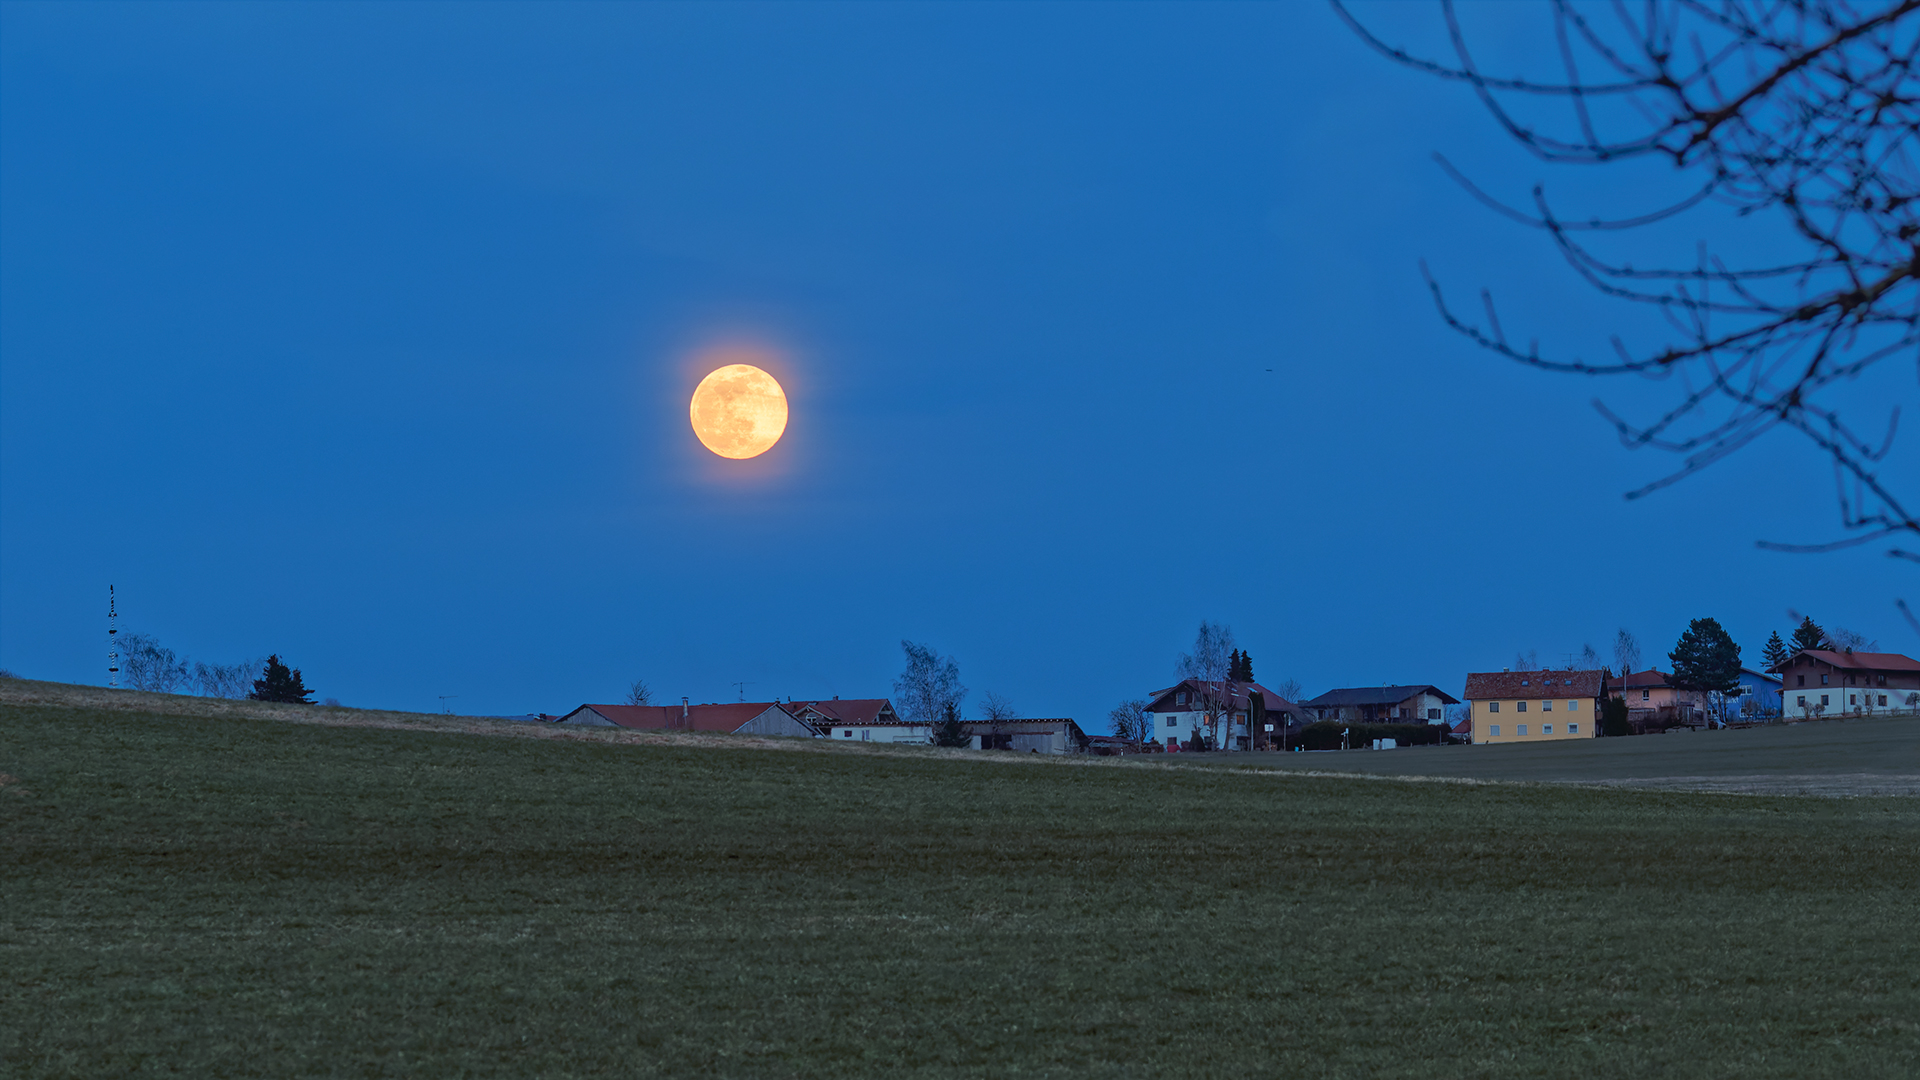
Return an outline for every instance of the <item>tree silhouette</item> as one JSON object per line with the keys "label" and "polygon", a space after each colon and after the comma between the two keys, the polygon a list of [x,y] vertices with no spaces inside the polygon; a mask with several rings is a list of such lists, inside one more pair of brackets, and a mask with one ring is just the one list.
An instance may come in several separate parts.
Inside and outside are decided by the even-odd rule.
{"label": "tree silhouette", "polygon": [[1786,664],[1791,658],[1791,653],[1776,631],[1771,634],[1764,647],[1763,657],[1770,670]]}
{"label": "tree silhouette", "polygon": [[1669,681],[1678,688],[1710,694],[1727,694],[1738,688],[1741,671],[1740,648],[1714,618],[1693,619],[1669,656],[1673,666]]}
{"label": "tree silhouette", "polygon": [[[1645,421],[1631,421],[1594,402],[1629,447],[1650,446],[1680,455],[1679,468],[1627,494],[1637,499],[1707,467],[1778,427],[1808,438],[1834,470],[1843,538],[1823,543],[1761,543],[1773,550],[1817,552],[1882,540],[1920,539],[1920,522],[1876,471],[1891,449],[1898,407],[1873,420],[1843,419],[1835,398],[1839,387],[1889,358],[1911,358],[1920,339],[1920,167],[1915,151],[1920,99],[1914,85],[1914,39],[1920,0],[1872,4],[1665,0],[1593,10],[1564,0],[1532,9],[1550,14],[1555,42],[1535,50],[1561,71],[1543,79],[1493,77],[1477,65],[1453,3],[1439,5],[1455,55],[1440,62],[1383,42],[1334,0],[1337,13],[1366,43],[1397,63],[1469,86],[1507,134],[1541,161],[1603,167],[1646,157],[1669,162],[1691,186],[1685,197],[1635,216],[1606,220],[1557,207],[1537,184],[1527,208],[1499,202],[1441,159],[1441,167],[1491,210],[1543,233],[1579,276],[1608,298],[1653,308],[1671,329],[1666,341],[1635,348],[1616,335],[1605,360],[1561,355],[1509,338],[1488,291],[1482,289],[1483,323],[1452,307],[1422,262],[1433,298],[1445,323],[1488,350],[1529,366],[1564,373],[1674,378],[1675,400]],[[1621,257],[1621,236],[1714,203],[1763,233],[1783,225],[1796,252],[1779,264],[1740,263],[1701,244],[1693,266]],[[1556,127],[1541,108],[1564,104],[1566,122]],[[1920,554],[1892,546],[1889,555],[1920,562]],[[1589,242],[1610,233],[1605,256]]]}
{"label": "tree silhouette", "polygon": [[1792,633],[1792,646],[1795,651],[1806,650],[1823,650],[1832,648],[1827,633],[1807,616]]}
{"label": "tree silhouette", "polygon": [[934,744],[943,747],[971,747],[971,736],[965,729],[961,722],[956,705],[950,701],[944,704],[942,717],[933,729]]}
{"label": "tree silhouette", "polygon": [[310,704],[309,695],[313,692],[304,686],[300,670],[288,668],[277,655],[269,655],[262,677],[253,683],[253,692],[247,697],[261,701]]}

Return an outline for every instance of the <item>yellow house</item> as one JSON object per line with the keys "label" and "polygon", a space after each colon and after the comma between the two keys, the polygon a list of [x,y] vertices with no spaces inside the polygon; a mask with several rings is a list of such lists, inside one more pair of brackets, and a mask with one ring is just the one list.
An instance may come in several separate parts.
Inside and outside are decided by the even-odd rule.
{"label": "yellow house", "polygon": [[1463,696],[1470,706],[1472,744],[1525,743],[1591,738],[1597,736],[1606,672],[1601,670],[1577,671],[1538,671],[1470,673]]}

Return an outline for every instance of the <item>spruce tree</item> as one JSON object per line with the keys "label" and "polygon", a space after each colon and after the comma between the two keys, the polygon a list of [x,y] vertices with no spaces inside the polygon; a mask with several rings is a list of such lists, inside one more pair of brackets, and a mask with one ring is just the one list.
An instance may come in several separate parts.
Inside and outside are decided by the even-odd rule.
{"label": "spruce tree", "polygon": [[1241,669],[1242,673],[1240,681],[1252,683],[1255,679],[1250,653],[1242,650],[1241,657]]}
{"label": "spruce tree", "polygon": [[1832,648],[1826,632],[1808,616],[1803,618],[1802,624],[1793,631],[1792,638],[1793,650],[1822,650]]}
{"label": "spruce tree", "polygon": [[951,702],[947,702],[944,707],[942,719],[934,726],[934,740],[936,745],[944,747],[971,747],[971,736],[962,725],[956,706]]}
{"label": "spruce tree", "polygon": [[1772,633],[1769,639],[1764,646],[1763,655],[1769,669],[1778,668],[1786,664],[1793,654],[1789,650],[1776,631]]}
{"label": "spruce tree", "polygon": [[253,692],[248,695],[250,699],[263,701],[308,704],[314,703],[309,698],[311,691],[304,686],[301,672],[297,669],[290,670],[275,653],[269,657],[262,676],[253,682]]}

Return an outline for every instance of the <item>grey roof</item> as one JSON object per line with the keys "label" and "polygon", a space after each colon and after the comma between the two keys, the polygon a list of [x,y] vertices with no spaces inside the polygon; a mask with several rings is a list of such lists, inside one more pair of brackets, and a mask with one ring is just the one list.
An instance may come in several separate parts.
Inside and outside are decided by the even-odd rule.
{"label": "grey roof", "polygon": [[1395,705],[1423,693],[1431,694],[1448,704],[1457,704],[1459,700],[1429,684],[1415,684],[1372,687],[1346,688],[1330,690],[1302,704],[1307,707],[1357,706],[1364,705]]}

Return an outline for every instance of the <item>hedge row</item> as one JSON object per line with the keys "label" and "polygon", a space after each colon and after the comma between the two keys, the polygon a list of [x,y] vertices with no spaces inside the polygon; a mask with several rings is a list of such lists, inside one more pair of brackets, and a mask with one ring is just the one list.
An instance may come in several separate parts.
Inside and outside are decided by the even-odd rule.
{"label": "hedge row", "polygon": [[1400,746],[1437,744],[1443,741],[1447,729],[1444,725],[1409,723],[1362,723],[1322,721],[1307,726],[1301,731],[1299,742],[1308,750],[1342,749],[1342,732],[1351,733],[1345,746],[1355,749],[1369,748],[1375,739],[1394,738]]}

